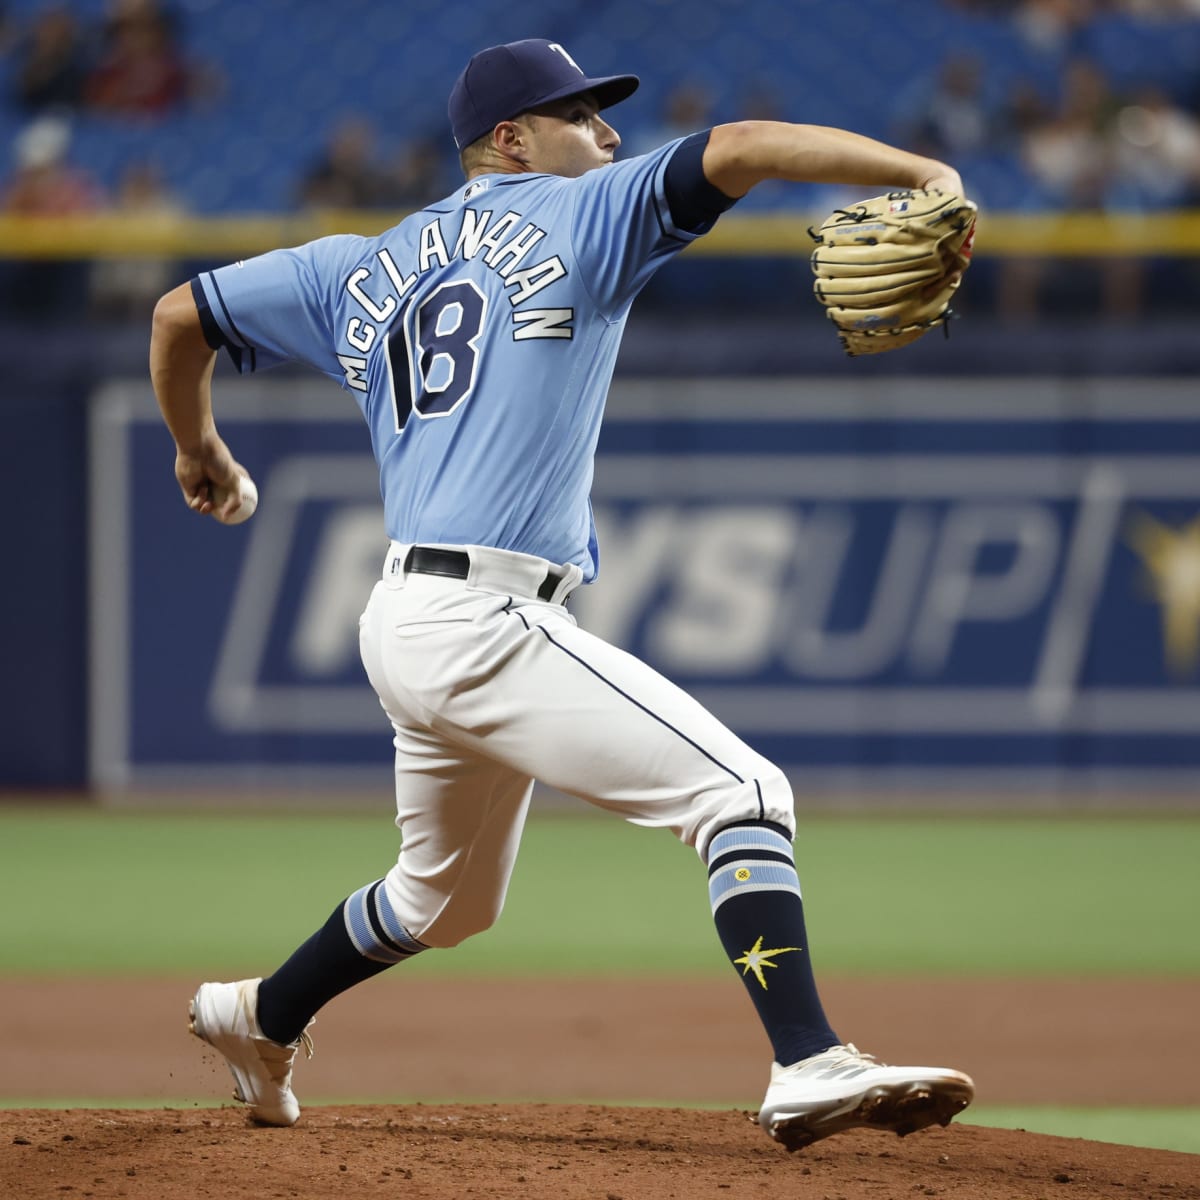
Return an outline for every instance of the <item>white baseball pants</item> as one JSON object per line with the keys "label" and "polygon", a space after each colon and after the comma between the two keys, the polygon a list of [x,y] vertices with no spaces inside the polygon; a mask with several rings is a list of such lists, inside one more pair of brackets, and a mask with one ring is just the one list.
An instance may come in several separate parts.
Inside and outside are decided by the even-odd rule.
{"label": "white baseball pants", "polygon": [[472,562],[467,580],[404,572],[408,545],[393,543],[360,623],[360,647],[366,671],[394,728],[397,824],[402,833],[402,850],[384,882],[392,908],[409,934],[427,946],[452,946],[492,925],[501,910],[526,817],[534,779],[642,825],[668,828],[703,855],[711,838],[724,826],[764,818],[794,831],[792,791],[783,775],[693,699],[639,659],[579,629],[561,601],[582,577],[572,565],[548,603],[536,595],[552,564],[535,557],[483,547],[466,547]]}

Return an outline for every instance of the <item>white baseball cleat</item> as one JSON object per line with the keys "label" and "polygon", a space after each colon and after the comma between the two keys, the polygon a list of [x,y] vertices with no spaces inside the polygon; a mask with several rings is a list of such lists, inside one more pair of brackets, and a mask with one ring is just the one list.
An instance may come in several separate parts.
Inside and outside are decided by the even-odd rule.
{"label": "white baseball cleat", "polygon": [[189,1028],[192,1033],[216,1049],[226,1060],[235,1082],[234,1098],[246,1104],[254,1121],[272,1126],[292,1126],[300,1116],[300,1108],[291,1088],[292,1069],[297,1051],[303,1046],[308,1058],[312,1057],[312,1042],[306,1030],[293,1044],[283,1045],[267,1039],[262,1033],[257,1020],[257,1000],[260,978],[230,983],[205,982],[200,986],[189,1006]]}
{"label": "white baseball cleat", "polygon": [[975,1093],[972,1079],[961,1072],[943,1068],[887,1066],[860,1052],[851,1044],[839,1045],[788,1067],[772,1064],[771,1080],[758,1118],[763,1129],[792,1152],[821,1139],[857,1126],[892,1131],[901,1137],[936,1123],[944,1126],[970,1103]]}

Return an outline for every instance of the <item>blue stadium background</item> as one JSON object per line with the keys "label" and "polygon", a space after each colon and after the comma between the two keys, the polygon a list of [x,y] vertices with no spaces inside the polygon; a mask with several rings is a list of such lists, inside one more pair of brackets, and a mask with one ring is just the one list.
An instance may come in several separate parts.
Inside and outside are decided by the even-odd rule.
{"label": "blue stadium background", "polygon": [[[887,139],[948,56],[965,52],[979,56],[985,101],[997,111],[1022,79],[1053,101],[1067,61],[1080,56],[1095,62],[1120,92],[1152,81],[1185,107],[1200,104],[1200,19],[1182,14],[1150,20],[1103,8],[1056,46],[1039,48],[1020,33],[1008,5],[896,4],[878,0],[833,5],[809,0],[757,0],[743,5],[716,0],[611,0],[605,4],[540,0],[408,0],[391,6],[357,0],[260,0],[238,4],[207,0],[176,0],[181,45],[190,60],[215,66],[225,78],[224,94],[200,109],[148,123],[83,117],[75,122],[74,159],[112,185],[130,160],[149,158],[161,164],[168,183],[199,213],[288,208],[297,181],[343,116],[365,113],[379,125],[386,142],[431,135],[447,143],[444,98],[468,56],[480,46],[530,35],[561,40],[591,73],[639,72],[643,88],[620,114],[627,141],[654,126],[669,90],[682,81],[700,82],[712,95],[715,120],[736,119],[752,97],[770,95],[783,119],[842,126]],[[1043,205],[1011,146],[997,146],[959,163],[975,194],[992,209],[1018,209]],[[7,13],[15,25],[49,6],[32,0],[12,0]],[[23,118],[10,106],[0,114],[0,139],[10,146]],[[101,0],[79,0],[70,7],[84,19],[104,13]],[[0,91],[10,91],[14,54],[0,56]],[[768,192],[767,204],[796,202],[794,193]]]}
{"label": "blue stadium background", "polygon": [[[294,212],[298,183],[346,117],[367,116],[379,131],[381,156],[419,137],[437,140],[452,180],[455,156],[445,125],[445,94],[467,56],[482,45],[534,34],[559,39],[590,72],[637,71],[644,85],[619,113],[627,147],[656,135],[669,95],[680,85],[701,84],[712,100],[710,122],[735,119],[767,102],[782,119],[843,126],[896,141],[928,98],[945,61],[966,54],[979,62],[982,105],[1001,128],[1015,89],[1027,83],[1053,108],[1073,61],[1092,61],[1121,98],[1151,83],[1193,118],[1200,108],[1200,16],[1173,4],[1168,15],[1134,16],[1121,3],[1079,3],[1087,18],[1052,43],[1032,40],[1016,19],[1037,0],[915,4],[692,0],[614,0],[605,4],[519,0],[396,4],[181,0],[170,7],[183,53],[222,81],[208,99],[157,120],[72,115],[70,159],[112,189],[131,164],[152,161],[182,204],[197,215]],[[1039,214],[1063,204],[1032,181],[1013,135],[953,157],[984,212],[980,247],[950,340],[931,338],[901,354],[847,363],[810,295],[806,258],[761,244],[748,256],[687,255],[652,282],[636,308],[617,369],[621,376],[726,379],[734,405],[746,376],[778,376],[818,393],[822,379],[871,383],[885,402],[892,382],[937,377],[962,380],[966,405],[976,384],[1005,379],[1019,397],[1024,376],[1054,381],[1063,419],[1039,422],[1040,448],[1060,457],[1065,470],[1096,451],[1086,408],[1072,409],[1072,380],[1084,395],[1097,381],[1129,379],[1132,396],[1160,381],[1189,384],[1200,371],[1200,340],[1194,334],[1200,284],[1196,243],[1170,246],[1144,261],[1146,305],[1119,318],[1097,309],[1104,265],[1089,255],[1047,256],[1041,311],[1016,321],[997,315],[1007,257],[988,244],[986,218],[992,214]],[[7,509],[0,594],[0,656],[6,685],[0,707],[0,788],[81,789],[88,785],[88,736],[103,695],[89,697],[89,522],[104,490],[89,489],[88,424],[97,390],[113,379],[145,386],[149,311],[101,319],[87,306],[87,263],[26,261],[18,235],[3,244],[0,278],[8,301],[0,309],[0,407],[6,422],[0,450]],[[27,117],[11,100],[23,29],[50,5],[8,0],[0,56],[0,171],[9,174]],[[1131,451],[1195,456],[1200,477],[1200,421],[1118,429]],[[812,189],[765,187],[735,210],[753,216],[782,206],[804,225],[828,198]],[[903,443],[898,429],[874,420],[856,429],[863,444]],[[62,285],[35,306],[19,286],[57,273]],[[168,266],[172,283],[224,257],[199,255]],[[98,21],[110,7],[101,0],[79,0],[70,7],[84,21]],[[169,484],[170,448],[164,433],[146,430],[145,445],[161,442],[162,474]],[[955,428],[935,426],[928,435],[953,447]],[[1190,520],[1195,504],[1183,497],[1169,516]],[[1017,425],[975,439],[1026,436]],[[686,443],[692,434],[675,424],[663,437]],[[170,529],[170,497],[152,518]],[[1156,204],[1116,195],[1112,206]],[[1077,741],[1059,757],[1088,757]],[[93,567],[120,573],[128,564],[114,561]]]}

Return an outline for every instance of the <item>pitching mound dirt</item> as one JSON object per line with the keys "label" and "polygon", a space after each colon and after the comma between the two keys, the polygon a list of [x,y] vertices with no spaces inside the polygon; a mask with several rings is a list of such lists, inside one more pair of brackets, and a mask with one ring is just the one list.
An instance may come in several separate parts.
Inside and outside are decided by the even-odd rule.
{"label": "pitching mound dirt", "polygon": [[[932,1195],[954,1200],[1200,1200],[1200,1157],[956,1125],[903,1138],[866,1131],[839,1136],[792,1156],[766,1138],[743,1106],[761,1098],[767,1059],[744,995],[728,981],[439,981],[415,978],[365,987],[335,1001],[316,1026],[317,1056],[296,1066],[303,1121],[293,1130],[252,1129],[240,1108],[196,1108],[229,1095],[232,1081],[220,1058],[187,1034],[184,1013],[195,981],[6,980],[0,987],[0,1090],[35,1107],[0,1112],[0,1199],[26,1200],[127,1197],[131,1200],[271,1200],[387,1197],[391,1200],[510,1197],[522,1200],[699,1200],[740,1197],[774,1200],[901,1200]],[[1196,1060],[1200,981],[912,981],[832,980],[824,990],[837,1025],[898,1061],[946,1061],[975,1075],[980,1103],[1197,1104],[1195,1073],[1178,1067]],[[154,1102],[156,1110],[37,1108],[62,1096]],[[724,1109],[628,1108],[630,1100],[659,1105],[666,1096],[681,1103],[730,1102]],[[371,1102],[366,1106],[322,1105],[340,1099]],[[503,1096],[505,1104],[468,1103]]]}
{"label": "pitching mound dirt", "polygon": [[939,1196],[961,1200],[1091,1200],[1189,1200],[1200,1196],[1200,1157],[957,1125],[903,1138],[867,1131],[842,1135],[791,1155],[765,1138],[748,1112],[537,1105],[455,1106],[314,1107],[290,1130],[252,1128],[240,1110],[32,1110],[0,1112],[0,1196],[32,1199],[90,1197],[166,1200],[354,1197],[417,1200],[460,1200],[464,1197],[519,1197],[523,1200],[708,1200],[712,1198],[814,1197],[818,1200],[897,1200],[902,1197]]}

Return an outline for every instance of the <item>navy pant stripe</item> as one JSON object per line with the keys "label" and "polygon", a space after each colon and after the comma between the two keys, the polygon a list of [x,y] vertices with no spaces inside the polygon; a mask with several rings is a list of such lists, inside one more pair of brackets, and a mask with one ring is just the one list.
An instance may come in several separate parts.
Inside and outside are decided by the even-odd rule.
{"label": "navy pant stripe", "polygon": [[[544,634],[549,642],[573,659],[624,698],[689,744],[710,761],[741,783],[746,782],[739,774],[718,759],[681,731],[630,695],[579,656],[556,641],[543,627],[539,626],[540,631]],[[759,790],[760,809],[762,805],[761,790]]]}

